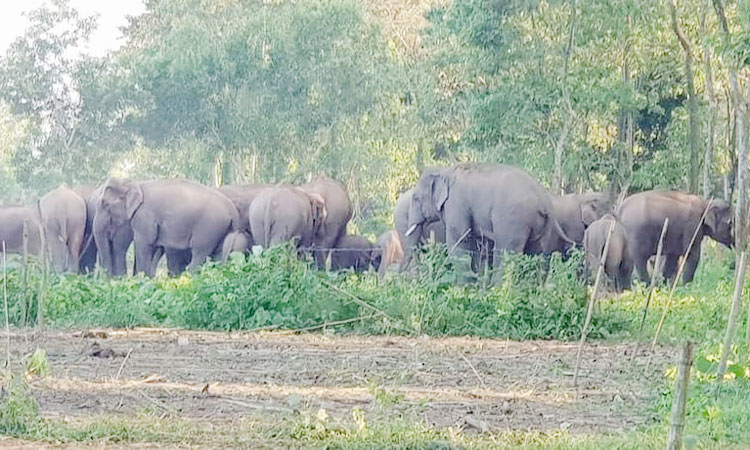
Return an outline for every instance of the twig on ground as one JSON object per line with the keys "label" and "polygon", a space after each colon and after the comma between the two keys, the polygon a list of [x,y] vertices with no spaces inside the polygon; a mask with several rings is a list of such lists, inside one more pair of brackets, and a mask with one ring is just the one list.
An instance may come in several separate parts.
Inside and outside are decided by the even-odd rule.
{"label": "twig on ground", "polygon": [[125,365],[128,360],[133,348],[130,348],[126,354],[122,362],[114,379],[116,381],[118,380]]}
{"label": "twig on ground", "polygon": [[476,369],[471,363],[465,356],[463,353],[459,353],[461,357],[471,369],[478,380],[484,389],[488,389],[488,388],[484,381]]}

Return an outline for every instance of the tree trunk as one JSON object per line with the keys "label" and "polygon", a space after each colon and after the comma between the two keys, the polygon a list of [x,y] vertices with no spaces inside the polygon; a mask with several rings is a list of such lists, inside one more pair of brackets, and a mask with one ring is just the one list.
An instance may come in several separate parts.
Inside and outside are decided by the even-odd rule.
{"label": "tree trunk", "polygon": [[[735,210],[735,245],[740,252],[746,250],[745,224],[747,201],[746,179],[747,169],[747,155],[745,125],[745,101],[738,82],[736,62],[732,61],[730,65],[730,85],[732,101],[734,108],[734,129],[737,157],[737,179],[735,189],[737,193],[737,202]],[[721,0],[713,0],[713,5],[727,44],[731,44],[731,37],[723,4]]]}
{"label": "tree trunk", "polygon": [[571,126],[574,119],[574,112],[571,105],[567,81],[569,61],[573,49],[576,18],[577,13],[576,8],[576,0],[571,0],[571,14],[566,47],[563,56],[562,77],[561,75],[563,103],[565,110],[563,113],[563,126],[558,140],[555,146],[554,157],[554,172],[552,188],[553,193],[557,195],[563,193],[563,164],[564,152]]}
{"label": "tree trunk", "polygon": [[691,192],[698,192],[699,167],[699,147],[698,136],[700,135],[698,117],[698,108],[694,84],[693,63],[693,54],[691,46],[681,29],[679,24],[677,12],[677,0],[668,0],[669,5],[673,30],[685,54],[685,73],[688,97],[689,121],[689,144],[690,166],[688,189]]}
{"label": "tree trunk", "polygon": [[709,45],[706,41],[706,18],[708,6],[708,0],[702,3],[700,21],[700,29],[701,39],[703,43],[704,63],[706,82],[706,90],[708,97],[708,108],[707,127],[706,144],[704,156],[703,179],[703,197],[707,199],[711,197],[712,193],[712,187],[711,172],[713,160],[717,101],[713,83],[711,60],[711,49]]}

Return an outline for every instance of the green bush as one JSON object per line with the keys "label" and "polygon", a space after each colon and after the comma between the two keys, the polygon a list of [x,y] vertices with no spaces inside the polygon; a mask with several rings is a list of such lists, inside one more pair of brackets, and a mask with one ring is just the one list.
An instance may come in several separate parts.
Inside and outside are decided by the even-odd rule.
{"label": "green bush", "polygon": [[11,379],[9,383],[0,395],[0,435],[12,435],[17,436],[32,432],[39,425],[40,421],[38,406],[35,399],[30,396],[26,385],[20,376],[16,376]]}

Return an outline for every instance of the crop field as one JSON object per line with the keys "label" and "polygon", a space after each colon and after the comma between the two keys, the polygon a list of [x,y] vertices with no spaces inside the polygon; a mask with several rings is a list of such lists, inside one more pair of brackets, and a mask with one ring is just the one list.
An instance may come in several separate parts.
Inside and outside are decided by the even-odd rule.
{"label": "crop field", "polygon": [[[538,285],[536,273],[526,273],[534,258],[518,257],[510,261],[503,285],[490,288],[445,284],[446,272],[423,266],[420,271],[434,276],[393,275],[380,282],[374,274],[325,274],[292,257],[283,248],[259,257],[208,267],[193,277],[98,281],[75,275],[50,279],[44,329],[10,326],[8,337],[10,370],[6,369],[0,417],[4,445],[34,448],[40,446],[185,447],[500,448],[661,448],[665,442],[680,343],[687,338],[699,342],[688,405],[686,441],[699,448],[742,447],[749,437],[747,398],[750,392],[741,335],[730,372],[732,379],[715,395],[715,362],[728,309],[732,276],[716,249],[705,249],[710,256],[694,283],[679,290],[653,354],[648,342],[669,289],[658,289],[643,333],[638,333],[645,288],[640,285],[620,296],[606,295],[596,313],[590,340],[584,348],[578,387],[572,384],[586,291],[576,277],[574,263],[553,260],[545,283]],[[9,310],[18,311],[24,289],[8,276]],[[438,247],[423,260],[443,265]],[[226,304],[210,303],[219,291]],[[223,327],[234,313],[237,326]],[[269,288],[281,303],[269,302]],[[429,302],[418,300],[430,292]],[[36,282],[30,271],[29,287]]]}

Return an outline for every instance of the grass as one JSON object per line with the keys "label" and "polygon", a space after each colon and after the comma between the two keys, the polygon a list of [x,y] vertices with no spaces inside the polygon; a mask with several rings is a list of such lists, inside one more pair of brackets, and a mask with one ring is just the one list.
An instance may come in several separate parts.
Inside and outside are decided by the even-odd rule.
{"label": "grass", "polygon": [[[200,273],[177,278],[97,280],[80,276],[51,276],[46,296],[45,318],[52,327],[96,327],[169,326],[215,330],[243,330],[261,328],[304,328],[359,318],[335,328],[344,332],[482,336],[518,339],[553,339],[574,340],[579,336],[588,290],[578,279],[579,260],[553,258],[545,275],[541,275],[538,258],[515,256],[506,259],[502,282],[490,289],[460,282],[462,274],[443,248],[430,248],[422,256],[423,264],[416,276],[395,275],[381,281],[373,274],[325,274],[312,269],[310,263],[292,258],[284,248],[267,252],[259,258],[234,257],[228,264],[206,266]],[[650,414],[658,420],[652,425],[622,434],[595,435],[516,430],[474,434],[453,428],[434,428],[415,418],[388,413],[401,400],[375,381],[369,386],[381,415],[371,416],[355,407],[349,417],[330,418],[325,411],[304,411],[278,419],[252,416],[226,423],[204,423],[159,416],[148,410],[132,417],[115,416],[73,421],[41,418],[22,377],[7,378],[0,399],[0,434],[37,441],[64,442],[127,443],[153,442],[179,445],[324,447],[329,448],[527,448],[577,449],[598,448],[663,448],[667,429],[675,370],[667,370]],[[677,290],[662,333],[661,342],[674,344],[690,339],[699,343],[687,409],[686,448],[739,448],[750,440],[750,365],[744,346],[745,312],[732,351],[728,378],[718,390],[714,375],[733,289],[732,255],[709,245],[695,281]],[[657,290],[642,334],[638,331],[647,288],[637,282],[633,290],[605,300],[593,323],[592,338],[609,341],[649,340],[670,292],[667,286]],[[34,322],[39,273],[31,270],[26,290],[19,270],[8,273],[9,319],[18,326]],[[50,372],[42,349],[25,359],[26,376],[44,376]]]}

